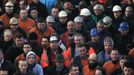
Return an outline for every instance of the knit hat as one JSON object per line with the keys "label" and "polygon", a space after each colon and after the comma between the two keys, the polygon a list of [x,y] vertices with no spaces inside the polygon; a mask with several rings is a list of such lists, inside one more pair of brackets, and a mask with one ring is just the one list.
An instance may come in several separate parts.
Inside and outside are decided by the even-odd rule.
{"label": "knit hat", "polygon": [[26,60],[29,56],[29,55],[33,55],[36,56],[36,55],[33,51],[29,51],[26,56]]}
{"label": "knit hat", "polygon": [[64,62],[64,58],[62,54],[57,54],[56,57],[56,62]]}

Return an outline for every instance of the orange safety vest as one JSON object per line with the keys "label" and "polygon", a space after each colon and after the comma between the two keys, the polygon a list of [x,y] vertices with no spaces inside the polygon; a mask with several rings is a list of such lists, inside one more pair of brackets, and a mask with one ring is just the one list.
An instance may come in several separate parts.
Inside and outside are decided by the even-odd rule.
{"label": "orange safety vest", "polygon": [[0,16],[0,18],[4,24],[5,27],[9,27],[10,25],[9,24],[10,18],[6,15],[8,14],[4,14]]}
{"label": "orange safety vest", "polygon": [[[63,55],[65,59],[65,66],[69,67],[71,59],[70,55],[71,57],[71,48],[69,46],[68,50],[64,51],[63,54]],[[87,55],[89,55],[96,52],[94,50],[92,47],[90,47],[88,51]]]}
{"label": "orange safety vest", "polygon": [[71,48],[69,46],[69,49],[63,52],[63,55],[65,60],[64,64],[65,62],[65,66],[69,67],[71,59],[70,54],[71,56]]}
{"label": "orange safety vest", "polygon": [[48,57],[46,52],[43,52],[43,53],[41,57],[41,61],[40,62],[43,68],[45,68],[49,66],[49,62]]}

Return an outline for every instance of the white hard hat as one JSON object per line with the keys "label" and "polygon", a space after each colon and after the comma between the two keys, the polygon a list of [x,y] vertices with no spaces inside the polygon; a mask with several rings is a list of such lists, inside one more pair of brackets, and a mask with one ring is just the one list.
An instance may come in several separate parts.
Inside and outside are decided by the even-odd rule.
{"label": "white hard hat", "polygon": [[10,1],[8,1],[5,5],[7,7],[9,6],[12,7],[15,5]]}
{"label": "white hard hat", "polygon": [[58,37],[56,36],[51,36],[49,40],[50,42],[54,41],[58,41]]}
{"label": "white hard hat", "polygon": [[91,14],[90,10],[87,8],[83,8],[82,10],[81,8],[80,15],[86,16],[90,16]]}
{"label": "white hard hat", "polygon": [[103,5],[99,4],[96,4],[93,8],[94,10],[98,10],[96,9],[103,11],[104,11],[104,9]]}
{"label": "white hard hat", "polygon": [[68,16],[66,12],[67,11],[60,11],[58,17],[64,17]]}
{"label": "white hard hat", "polygon": [[121,11],[122,9],[119,5],[115,5],[113,8],[113,12],[116,11]]}
{"label": "white hard hat", "polygon": [[14,17],[13,16],[10,20],[10,24],[18,24],[18,19]]}
{"label": "white hard hat", "polygon": [[75,16],[74,22],[83,22],[83,21],[82,17],[78,16],[76,18]]}
{"label": "white hard hat", "polygon": [[48,16],[46,19],[47,22],[55,22],[55,20],[53,16]]}
{"label": "white hard hat", "polygon": [[104,24],[108,25],[112,24],[112,18],[108,16],[105,16],[103,19]]}

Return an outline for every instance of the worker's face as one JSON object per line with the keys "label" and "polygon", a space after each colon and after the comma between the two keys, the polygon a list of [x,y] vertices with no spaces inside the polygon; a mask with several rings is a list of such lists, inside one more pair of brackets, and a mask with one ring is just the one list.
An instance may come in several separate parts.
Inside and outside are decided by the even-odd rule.
{"label": "worker's face", "polygon": [[22,20],[26,20],[28,15],[27,10],[20,10],[20,17]]}
{"label": "worker's face", "polygon": [[42,31],[45,31],[46,27],[46,26],[45,22],[38,22],[37,25],[38,29]]}
{"label": "worker's face", "polygon": [[26,7],[25,1],[21,0],[23,1],[20,1],[19,5],[20,9],[25,9]]}
{"label": "worker's face", "polygon": [[42,39],[41,43],[44,48],[49,46],[49,42],[47,38],[42,38]]}
{"label": "worker's face", "polygon": [[115,18],[118,19],[121,17],[122,13],[121,11],[114,11],[113,13]]}
{"label": "worker's face", "polygon": [[75,29],[79,31],[81,30],[82,24],[81,22],[76,22],[75,25]]}
{"label": "worker's face", "polygon": [[96,36],[91,36],[91,41],[95,43],[99,40],[99,35],[94,35]]}
{"label": "worker's face", "polygon": [[122,59],[120,61],[120,66],[123,71],[123,67],[124,63],[128,60]]}
{"label": "worker's face", "polygon": [[27,69],[28,65],[26,61],[21,61],[20,59],[18,67],[21,73],[25,73]]}
{"label": "worker's face", "polygon": [[5,9],[6,13],[10,14],[14,13],[13,12],[14,7],[12,6],[5,6]]}
{"label": "worker's face", "polygon": [[129,30],[128,29],[126,30],[120,31],[121,35],[124,36],[128,34]]}
{"label": "worker's face", "polygon": [[111,58],[113,61],[117,61],[119,58],[119,56],[118,51],[112,50],[111,53]]}
{"label": "worker's face", "polygon": [[57,48],[58,50],[59,43],[58,45],[58,41],[51,41],[50,44],[50,48],[55,51]]}
{"label": "worker's face", "polygon": [[124,75],[133,75],[132,72],[133,74],[133,69],[131,68],[124,67],[123,71],[124,73]]}
{"label": "worker's face", "polygon": [[33,19],[34,17],[34,19],[37,18],[38,12],[36,9],[35,9],[30,11],[32,12],[30,13]]}
{"label": "worker's face", "polygon": [[24,53],[26,54],[33,49],[32,48],[29,44],[24,44],[23,49]]}
{"label": "worker's face", "polygon": [[27,58],[29,64],[32,64],[36,62],[36,60],[34,59],[36,59],[35,55],[32,54],[28,56],[28,60]]}
{"label": "worker's face", "polygon": [[79,75],[80,71],[79,72],[79,67],[74,66],[73,68],[72,66],[72,69],[70,73],[68,74],[71,75]]}
{"label": "worker's face", "polygon": [[95,15],[101,15],[102,14],[102,10],[98,9],[95,9],[94,11]]}
{"label": "worker's face", "polygon": [[56,67],[58,68],[62,68],[64,65],[64,61],[56,61]]}
{"label": "worker's face", "polygon": [[73,32],[74,30],[74,22],[68,22],[67,27],[67,28],[69,32]]}
{"label": "worker's face", "polygon": [[111,44],[107,43],[104,45],[105,50],[112,50],[113,48],[113,46]]}
{"label": "worker's face", "polygon": [[59,10],[55,8],[53,8],[51,12],[51,14],[54,18],[58,18]]}
{"label": "worker's face", "polygon": [[126,7],[125,14],[126,17],[131,17],[133,14],[133,9],[127,8]]}
{"label": "worker's face", "polygon": [[13,36],[12,32],[8,31],[4,33],[4,41],[6,41],[7,42],[12,40]]}
{"label": "worker's face", "polygon": [[98,23],[97,22],[97,26],[96,26],[98,31],[101,32],[105,29],[104,24]]}
{"label": "worker's face", "polygon": [[18,24],[10,24],[10,28],[14,31],[18,28]]}
{"label": "worker's face", "polygon": [[20,38],[15,38],[14,40],[17,47],[22,47],[24,43],[24,38],[22,37]]}
{"label": "worker's face", "polygon": [[46,23],[47,25],[52,27],[53,28],[55,24],[55,22],[50,22],[46,21]]}
{"label": "worker's face", "polygon": [[74,43],[77,45],[84,44],[84,38],[81,36],[75,36],[74,39]]}
{"label": "worker's face", "polygon": [[67,17],[59,17],[60,22],[63,24],[65,24],[67,21]]}
{"label": "worker's face", "polygon": [[80,47],[76,50],[78,50],[79,56],[83,57],[84,56],[86,55],[86,47],[82,46],[84,47]]}

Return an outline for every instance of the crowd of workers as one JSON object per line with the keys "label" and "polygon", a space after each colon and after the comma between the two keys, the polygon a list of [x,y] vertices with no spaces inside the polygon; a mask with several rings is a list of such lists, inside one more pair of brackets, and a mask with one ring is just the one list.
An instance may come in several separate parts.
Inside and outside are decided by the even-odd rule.
{"label": "crowd of workers", "polygon": [[134,75],[134,0],[0,0],[0,75]]}

